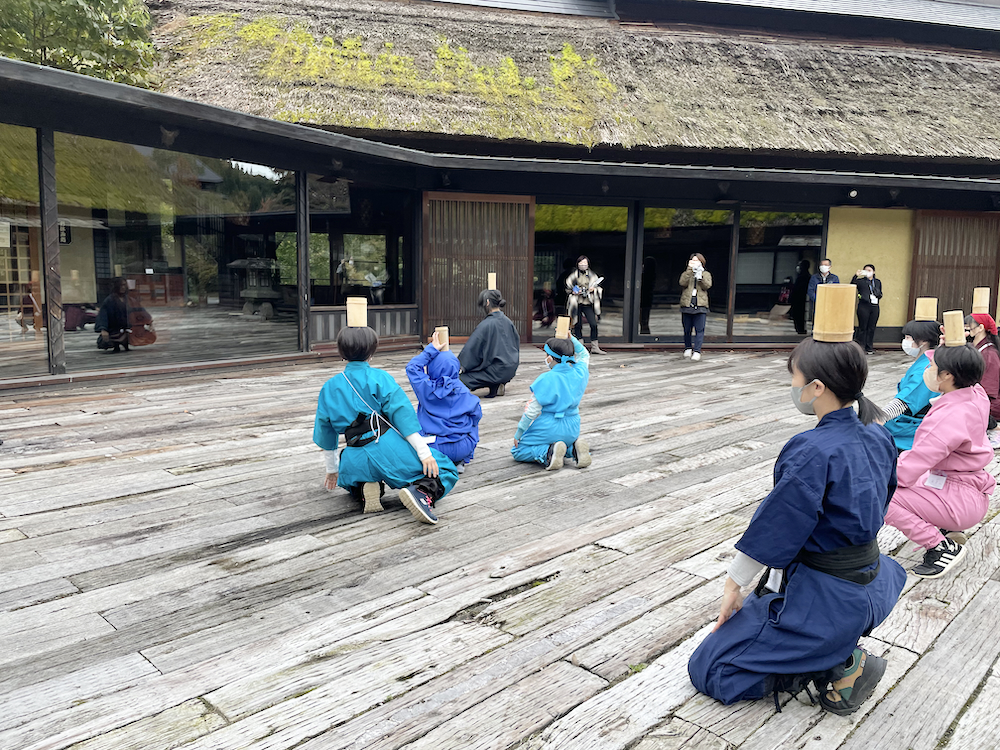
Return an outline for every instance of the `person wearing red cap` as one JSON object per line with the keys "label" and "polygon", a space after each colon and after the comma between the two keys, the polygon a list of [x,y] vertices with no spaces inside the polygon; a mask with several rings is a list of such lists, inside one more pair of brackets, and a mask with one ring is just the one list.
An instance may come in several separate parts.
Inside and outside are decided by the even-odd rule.
{"label": "person wearing red cap", "polygon": [[990,409],[989,430],[995,429],[1000,418],[1000,341],[998,335],[997,325],[991,315],[984,313],[978,313],[965,317],[968,338],[983,358],[985,367],[981,384],[990,399]]}

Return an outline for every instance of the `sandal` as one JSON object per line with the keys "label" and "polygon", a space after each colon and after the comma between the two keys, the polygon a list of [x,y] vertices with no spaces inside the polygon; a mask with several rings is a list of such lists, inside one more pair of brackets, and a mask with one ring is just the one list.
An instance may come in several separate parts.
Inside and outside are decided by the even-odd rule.
{"label": "sandal", "polygon": [[853,677],[851,684],[838,689],[831,685],[828,690],[820,694],[819,700],[824,709],[840,716],[844,716],[854,713],[873,693],[879,681],[884,674],[887,664],[885,659],[873,655],[858,647],[853,651],[849,665],[845,669],[844,676],[838,682]]}

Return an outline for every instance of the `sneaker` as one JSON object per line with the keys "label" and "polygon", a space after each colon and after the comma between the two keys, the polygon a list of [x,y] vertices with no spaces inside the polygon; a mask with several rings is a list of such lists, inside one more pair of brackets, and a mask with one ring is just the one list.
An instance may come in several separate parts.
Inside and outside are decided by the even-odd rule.
{"label": "sneaker", "polygon": [[858,646],[853,652],[845,667],[844,676],[838,681],[844,684],[839,688],[835,688],[831,685],[828,691],[820,687],[819,701],[824,709],[838,715],[845,716],[856,712],[865,700],[871,696],[886,669],[887,663],[885,659],[873,655]]}
{"label": "sneaker", "polygon": [[461,461],[455,464],[456,468],[458,474],[463,474],[465,470],[466,465],[464,461]]}
{"label": "sneaker", "polygon": [[562,468],[567,450],[567,446],[564,442],[560,441],[550,446],[548,454],[548,461],[546,467],[548,471],[558,470]]}
{"label": "sneaker", "polygon": [[691,358],[693,354],[693,350],[691,349],[686,349],[683,354],[683,357],[686,358],[690,359]]}
{"label": "sneaker", "polygon": [[957,565],[967,552],[965,546],[947,537],[943,541],[933,548],[926,551],[921,564],[912,569],[912,573],[921,578],[936,578],[942,576]]}
{"label": "sneaker", "polygon": [[364,502],[363,511],[364,514],[382,512],[384,509],[380,502],[381,497],[384,493],[381,483],[369,482],[365,482],[361,489],[361,498]]}
{"label": "sneaker", "polygon": [[577,468],[586,468],[590,466],[592,462],[589,446],[586,440],[579,438],[573,445],[573,452],[575,459]]}
{"label": "sneaker", "polygon": [[693,352],[691,356],[691,360],[696,362],[701,360],[702,356],[700,352]]}
{"label": "sneaker", "polygon": [[961,545],[965,545],[968,541],[968,536],[962,531],[951,531],[944,529],[939,529],[942,535],[956,542]]}
{"label": "sneaker", "polygon": [[433,500],[430,495],[414,485],[410,485],[400,491],[399,496],[401,501],[410,511],[414,518],[423,523],[432,524],[437,524],[438,519],[433,510]]}

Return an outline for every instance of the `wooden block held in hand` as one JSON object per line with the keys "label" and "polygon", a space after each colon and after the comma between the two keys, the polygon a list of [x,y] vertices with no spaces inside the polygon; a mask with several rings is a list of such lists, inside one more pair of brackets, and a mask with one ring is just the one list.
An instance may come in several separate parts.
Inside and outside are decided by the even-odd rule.
{"label": "wooden block held in hand", "polygon": [[565,339],[569,339],[570,318],[567,316],[561,316],[557,318],[555,338]]}

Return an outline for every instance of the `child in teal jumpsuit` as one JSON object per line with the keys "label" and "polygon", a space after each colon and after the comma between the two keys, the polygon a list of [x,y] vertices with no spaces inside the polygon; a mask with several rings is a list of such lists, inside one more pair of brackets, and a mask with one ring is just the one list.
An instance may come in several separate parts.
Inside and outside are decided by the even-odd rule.
{"label": "child in teal jumpsuit", "polygon": [[590,466],[591,460],[588,443],[580,437],[579,405],[589,381],[589,353],[577,338],[566,339],[550,338],[545,345],[546,361],[551,369],[538,377],[530,387],[533,394],[517,427],[512,454],[516,461],[540,463],[550,470],[560,469],[567,457],[575,459],[578,469]]}
{"label": "child in teal jumpsuit", "polygon": [[[458,478],[457,469],[447,457],[428,446],[420,434],[420,425],[412,405],[402,389],[388,372],[370,367],[368,361],[377,350],[378,338],[372,328],[343,328],[337,337],[338,351],[347,362],[344,371],[326,381],[319,394],[313,440],[325,453],[327,472],[325,485],[328,490],[340,485],[365,502],[365,513],[382,510],[380,499],[382,483],[400,491],[400,500],[420,522],[437,524],[434,505],[453,488]],[[338,455],[337,450],[341,433],[347,440],[347,447]]]}

